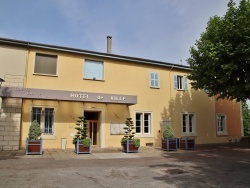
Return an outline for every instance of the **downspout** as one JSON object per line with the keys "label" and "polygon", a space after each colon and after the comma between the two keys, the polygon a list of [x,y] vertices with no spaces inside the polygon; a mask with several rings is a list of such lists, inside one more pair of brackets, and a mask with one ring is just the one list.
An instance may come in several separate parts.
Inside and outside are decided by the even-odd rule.
{"label": "downspout", "polygon": [[[23,147],[22,145],[22,141],[24,136],[23,135],[23,123],[22,119],[23,117],[23,113],[24,101],[25,100],[21,99],[22,103],[21,108],[20,126],[20,132],[19,145],[19,149]],[[29,43],[27,43],[27,46],[26,51],[27,49],[26,57],[26,61],[25,70],[23,84],[23,88],[26,88],[27,80],[28,67],[29,51]]]}
{"label": "downspout", "polygon": [[243,121],[242,108],[242,103],[240,100],[240,117],[241,131],[241,136],[244,136],[244,130],[243,125]]}
{"label": "downspout", "polygon": [[[171,85],[172,87],[172,82],[170,74],[172,70],[174,67],[174,65],[172,65],[170,70],[169,73],[170,87],[170,102],[172,98],[172,91],[171,93],[172,88]],[[172,122],[172,116],[173,112],[172,114],[172,109],[171,107],[171,112],[170,117]]]}
{"label": "downspout", "polygon": [[27,52],[26,59],[26,63],[25,67],[26,65],[25,69],[24,80],[23,87],[26,87],[27,81],[28,66],[28,60],[30,51],[29,53],[29,43],[27,43]]}

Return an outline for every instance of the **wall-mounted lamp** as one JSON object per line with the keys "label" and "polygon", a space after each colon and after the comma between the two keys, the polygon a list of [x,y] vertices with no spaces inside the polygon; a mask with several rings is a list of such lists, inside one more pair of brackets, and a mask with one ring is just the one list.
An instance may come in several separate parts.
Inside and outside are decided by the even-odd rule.
{"label": "wall-mounted lamp", "polygon": [[0,79],[0,89],[3,81],[4,83],[5,81],[5,80],[1,78]]}

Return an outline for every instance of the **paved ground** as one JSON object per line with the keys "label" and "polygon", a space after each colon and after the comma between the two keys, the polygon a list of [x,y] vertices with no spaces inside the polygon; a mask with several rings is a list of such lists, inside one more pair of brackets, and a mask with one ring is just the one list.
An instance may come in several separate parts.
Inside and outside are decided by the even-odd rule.
{"label": "paved ground", "polygon": [[153,148],[141,148],[141,153],[129,153],[131,154],[122,153],[120,148],[94,149],[92,154],[85,154],[77,155],[70,149],[63,150],[57,149],[44,150],[44,155],[24,155],[24,150],[6,152],[6,151],[0,152],[0,187],[6,188],[13,187],[34,187],[38,188],[49,187],[53,188],[64,187],[112,187],[116,188],[143,187],[143,188],[156,187],[203,187],[208,188],[213,187],[232,188],[243,188],[250,187],[250,144],[233,144],[229,145],[214,145],[198,147],[194,150],[187,151],[181,150],[168,152]]}

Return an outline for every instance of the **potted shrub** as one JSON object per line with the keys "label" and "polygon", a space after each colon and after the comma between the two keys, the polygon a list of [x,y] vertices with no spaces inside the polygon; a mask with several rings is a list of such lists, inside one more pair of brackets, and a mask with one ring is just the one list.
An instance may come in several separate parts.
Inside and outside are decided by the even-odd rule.
{"label": "potted shrub", "polygon": [[132,118],[127,118],[126,123],[125,121],[126,127],[124,127],[125,133],[124,137],[120,140],[123,150],[123,152],[129,153],[132,152],[139,152],[140,144],[140,139],[135,139],[134,136],[135,132],[133,132],[134,126],[134,122],[133,124]]}
{"label": "potted shrub", "polygon": [[75,129],[77,130],[77,131],[73,139],[73,143],[75,146],[75,152],[78,154],[87,153],[91,153],[92,147],[91,143],[91,139],[87,137],[87,127],[86,122],[83,116],[79,116],[77,121]]}
{"label": "potted shrub", "polygon": [[[29,128],[29,131],[28,136],[26,140],[26,154],[42,154],[42,138],[39,136],[41,136],[42,132],[39,124],[35,119],[31,124]],[[40,137],[40,140],[39,138]]]}
{"label": "potted shrub", "polygon": [[174,138],[174,132],[171,126],[166,126],[166,127],[163,132],[162,145],[161,143],[162,149],[162,150],[166,150],[168,151],[173,150],[177,150],[178,146],[178,139],[176,138]]}

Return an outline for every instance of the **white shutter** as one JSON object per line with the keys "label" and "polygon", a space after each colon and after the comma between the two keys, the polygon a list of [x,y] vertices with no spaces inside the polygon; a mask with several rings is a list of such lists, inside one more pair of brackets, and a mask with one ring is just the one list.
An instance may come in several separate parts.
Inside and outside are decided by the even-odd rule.
{"label": "white shutter", "polygon": [[182,77],[184,78],[184,90],[188,90],[188,80],[186,76]]}
{"label": "white shutter", "polygon": [[150,87],[157,87],[158,89],[159,85],[159,80],[158,73],[156,72],[150,72]]}
{"label": "white shutter", "polygon": [[177,75],[174,75],[174,89],[178,89]]}
{"label": "white shutter", "polygon": [[155,87],[159,87],[159,82],[158,73],[155,73]]}

